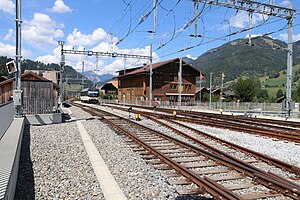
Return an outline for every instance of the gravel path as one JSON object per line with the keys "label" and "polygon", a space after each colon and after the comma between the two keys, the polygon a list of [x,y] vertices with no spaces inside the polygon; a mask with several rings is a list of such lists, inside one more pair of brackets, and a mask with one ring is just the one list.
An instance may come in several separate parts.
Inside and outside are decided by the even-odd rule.
{"label": "gravel path", "polygon": [[20,165],[20,172],[17,185],[15,199],[104,199],[101,189],[90,163],[82,142],[75,122],[68,123],[42,126],[34,126],[26,127],[24,134]]}

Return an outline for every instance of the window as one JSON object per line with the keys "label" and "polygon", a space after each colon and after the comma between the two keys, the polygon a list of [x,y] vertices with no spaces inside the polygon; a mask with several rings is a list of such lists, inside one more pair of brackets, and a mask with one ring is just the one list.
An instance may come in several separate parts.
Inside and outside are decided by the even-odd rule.
{"label": "window", "polygon": [[177,90],[177,84],[170,84],[170,90]]}

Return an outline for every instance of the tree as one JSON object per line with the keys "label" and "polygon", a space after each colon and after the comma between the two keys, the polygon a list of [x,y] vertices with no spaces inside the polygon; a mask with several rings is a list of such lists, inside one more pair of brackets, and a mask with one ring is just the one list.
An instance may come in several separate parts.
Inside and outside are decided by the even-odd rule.
{"label": "tree", "polygon": [[240,77],[235,85],[235,93],[242,103],[243,102],[252,102],[255,96],[255,84],[253,79],[250,79],[248,78],[244,80],[241,78]]}
{"label": "tree", "polygon": [[292,97],[293,101],[298,102],[300,102],[300,85],[298,85],[296,89],[296,91],[295,89],[292,93]]}
{"label": "tree", "polygon": [[260,90],[258,94],[256,96],[259,100],[260,98],[263,99],[268,99],[269,97],[268,91],[264,89],[265,90]]}
{"label": "tree", "polygon": [[279,98],[283,96],[284,94],[282,89],[278,89],[277,94],[276,92],[276,97]]}

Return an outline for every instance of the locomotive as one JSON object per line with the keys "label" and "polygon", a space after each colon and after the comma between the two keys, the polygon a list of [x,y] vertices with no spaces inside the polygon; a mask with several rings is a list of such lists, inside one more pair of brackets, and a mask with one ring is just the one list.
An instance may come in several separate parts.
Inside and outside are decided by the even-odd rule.
{"label": "locomotive", "polygon": [[86,88],[82,90],[80,94],[80,101],[86,103],[98,103],[100,94],[99,91],[99,89],[95,88]]}

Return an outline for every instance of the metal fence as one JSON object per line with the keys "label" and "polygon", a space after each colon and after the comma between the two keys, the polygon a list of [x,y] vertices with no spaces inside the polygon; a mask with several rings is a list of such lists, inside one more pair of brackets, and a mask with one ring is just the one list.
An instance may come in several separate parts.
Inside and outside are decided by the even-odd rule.
{"label": "metal fence", "polygon": [[24,101],[23,100],[24,106],[24,113],[27,114],[46,114],[53,113],[54,99],[53,86],[53,82],[47,82],[27,81],[23,81],[22,84],[23,93]]}
{"label": "metal fence", "polygon": [[[252,114],[263,114],[261,115],[272,114],[282,116],[286,116],[287,112],[284,108],[282,103],[262,103],[242,102],[213,102],[211,108],[213,110],[218,111],[221,109],[225,112],[237,113]],[[294,103],[292,107],[296,107]]]}
{"label": "metal fence", "polygon": [[[263,103],[241,102],[212,102],[211,106],[210,108],[209,102],[191,101],[187,102],[183,102],[180,107],[185,110],[200,110],[215,111],[219,112],[221,108],[223,112],[238,113],[246,115],[252,114],[269,115],[286,116],[287,112],[284,108],[282,103]],[[131,104],[149,106],[149,101],[140,101],[138,100],[134,101],[124,100],[118,101],[120,100],[115,100],[101,99],[100,102],[105,103],[110,103]],[[157,102],[154,101],[152,105],[154,106],[166,108],[171,108],[178,109],[178,102],[161,101]],[[295,117],[298,117],[299,113],[299,103],[293,103],[292,106],[293,109],[291,114]]]}

